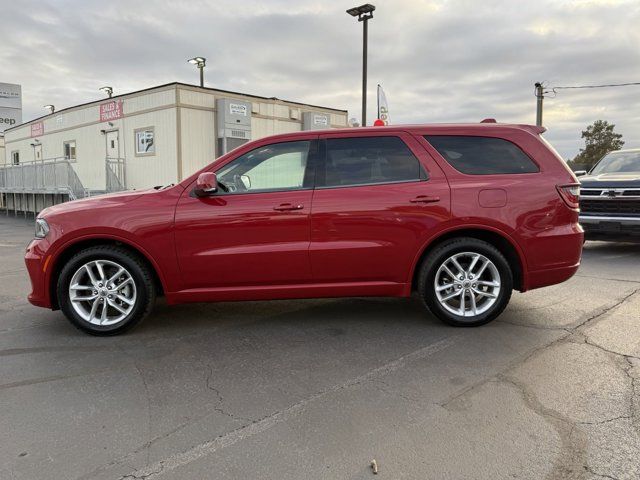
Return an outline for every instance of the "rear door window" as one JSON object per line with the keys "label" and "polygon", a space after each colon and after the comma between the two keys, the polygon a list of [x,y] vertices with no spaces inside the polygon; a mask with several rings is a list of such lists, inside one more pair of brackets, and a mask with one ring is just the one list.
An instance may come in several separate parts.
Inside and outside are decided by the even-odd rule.
{"label": "rear door window", "polygon": [[419,161],[400,137],[390,136],[372,137],[371,136],[346,138],[330,138],[326,140],[326,151],[325,160],[318,170],[316,177],[316,187],[335,187],[418,181],[427,177]]}
{"label": "rear door window", "polygon": [[425,135],[424,137],[438,152],[443,158],[457,170],[463,173],[473,175],[508,174],[534,173],[539,172],[538,166],[517,146],[511,142],[503,139],[489,137],[471,136]]}

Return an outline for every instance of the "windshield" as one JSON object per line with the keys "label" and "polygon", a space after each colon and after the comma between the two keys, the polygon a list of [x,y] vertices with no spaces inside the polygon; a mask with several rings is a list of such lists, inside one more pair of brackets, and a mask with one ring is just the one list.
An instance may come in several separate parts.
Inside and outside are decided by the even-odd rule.
{"label": "windshield", "polygon": [[640,172],[640,151],[635,152],[613,152],[606,155],[594,168],[591,172],[592,175],[596,175],[604,173],[625,173]]}

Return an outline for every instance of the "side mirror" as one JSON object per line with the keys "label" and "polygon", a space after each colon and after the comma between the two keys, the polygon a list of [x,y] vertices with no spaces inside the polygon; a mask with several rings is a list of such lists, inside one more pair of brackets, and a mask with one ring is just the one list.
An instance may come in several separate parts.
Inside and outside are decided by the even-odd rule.
{"label": "side mirror", "polygon": [[577,177],[583,176],[587,174],[587,171],[585,170],[577,170],[573,172]]}
{"label": "side mirror", "polygon": [[217,177],[215,173],[211,172],[204,172],[199,175],[196,182],[196,186],[194,191],[195,195],[199,197],[204,197],[209,196],[218,191],[218,186]]}

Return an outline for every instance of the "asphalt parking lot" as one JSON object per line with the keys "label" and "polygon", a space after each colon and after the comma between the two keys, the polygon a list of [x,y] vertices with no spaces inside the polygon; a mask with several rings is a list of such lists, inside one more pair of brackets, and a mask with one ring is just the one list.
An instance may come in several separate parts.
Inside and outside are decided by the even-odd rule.
{"label": "asphalt parking lot", "polygon": [[[33,232],[32,221],[1,216],[0,226],[0,478],[15,479],[368,479],[493,479],[640,478],[640,245],[587,242],[580,272],[567,283],[514,296],[506,312],[494,323],[475,329],[454,329],[425,314],[416,302],[394,299],[345,299],[185,305],[172,308],[160,303],[148,319],[126,336],[99,339],[78,332],[59,313],[33,307],[25,300],[30,286],[21,255]],[[369,464],[375,458],[380,472],[374,478]]]}

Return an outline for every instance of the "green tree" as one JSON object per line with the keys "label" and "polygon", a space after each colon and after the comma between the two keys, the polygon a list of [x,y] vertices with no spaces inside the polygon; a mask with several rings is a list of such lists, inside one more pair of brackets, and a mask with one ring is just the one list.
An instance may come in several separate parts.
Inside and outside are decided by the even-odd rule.
{"label": "green tree", "polygon": [[622,139],[622,135],[614,132],[615,124],[609,124],[606,120],[596,120],[594,123],[583,130],[581,136],[585,141],[585,148],[580,149],[580,153],[571,161],[576,167],[581,166],[588,170],[599,160],[605,155],[611,151],[617,150],[621,149],[625,142]]}

